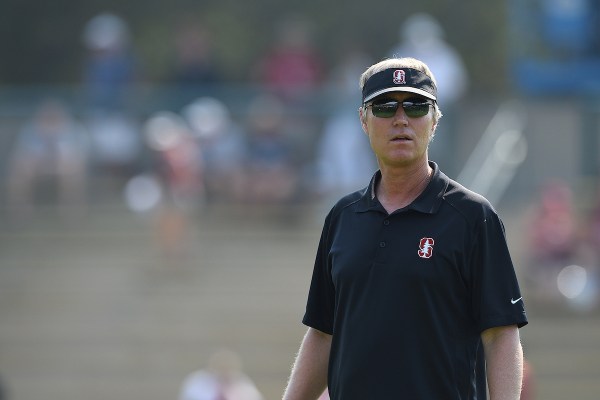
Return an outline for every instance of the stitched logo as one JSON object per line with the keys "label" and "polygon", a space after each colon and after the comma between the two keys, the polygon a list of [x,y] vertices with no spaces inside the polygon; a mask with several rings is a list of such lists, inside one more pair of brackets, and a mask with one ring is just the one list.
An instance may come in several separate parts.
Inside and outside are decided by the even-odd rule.
{"label": "stitched logo", "polygon": [[423,238],[420,240],[418,253],[419,257],[424,258],[429,258],[431,257],[433,253],[434,239],[430,238]]}
{"label": "stitched logo", "polygon": [[396,84],[406,84],[405,76],[405,72],[402,70],[395,70],[393,74],[393,82]]}

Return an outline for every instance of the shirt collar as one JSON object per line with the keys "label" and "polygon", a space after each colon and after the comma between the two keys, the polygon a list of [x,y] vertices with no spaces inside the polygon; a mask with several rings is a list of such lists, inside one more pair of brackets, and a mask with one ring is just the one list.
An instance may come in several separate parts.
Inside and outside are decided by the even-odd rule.
{"label": "shirt collar", "polygon": [[[449,183],[449,179],[439,168],[435,162],[430,161],[429,164],[433,170],[433,174],[431,180],[423,192],[408,206],[403,210],[413,210],[424,213],[433,214],[437,212],[440,206]],[[376,186],[381,178],[381,172],[378,170],[372,177],[369,185],[364,192],[358,205],[357,212],[377,211],[385,211],[376,196]]]}

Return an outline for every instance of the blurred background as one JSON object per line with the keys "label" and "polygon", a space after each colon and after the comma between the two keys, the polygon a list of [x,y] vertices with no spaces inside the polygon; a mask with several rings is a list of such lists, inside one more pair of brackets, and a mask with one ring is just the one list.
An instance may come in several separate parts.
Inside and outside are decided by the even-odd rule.
{"label": "blurred background", "polygon": [[66,1],[42,2],[3,0],[0,19],[0,399],[204,399],[217,394],[214,373],[232,384],[235,399],[279,399],[305,328],[301,322],[323,216],[340,195],[364,187],[376,168],[356,114],[360,101],[358,77],[367,66],[391,55],[419,57],[428,63],[438,79],[443,116],[429,154],[450,177],[487,196],[503,217],[531,323],[521,331],[528,367],[526,399],[597,399],[600,392],[600,315],[599,311],[600,237],[599,143],[600,125],[600,3],[590,0],[421,1],[417,3],[382,0],[337,4],[312,0],[294,1]]}

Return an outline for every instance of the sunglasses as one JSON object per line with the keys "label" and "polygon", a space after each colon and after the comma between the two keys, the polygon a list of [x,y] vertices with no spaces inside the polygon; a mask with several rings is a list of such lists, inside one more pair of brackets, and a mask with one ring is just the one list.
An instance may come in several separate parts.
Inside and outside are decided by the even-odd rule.
{"label": "sunglasses", "polygon": [[422,117],[428,114],[430,106],[434,106],[431,102],[425,101],[406,101],[400,102],[395,100],[385,99],[371,103],[365,107],[371,107],[373,115],[380,118],[390,118],[394,116],[401,105],[407,117],[414,118]]}

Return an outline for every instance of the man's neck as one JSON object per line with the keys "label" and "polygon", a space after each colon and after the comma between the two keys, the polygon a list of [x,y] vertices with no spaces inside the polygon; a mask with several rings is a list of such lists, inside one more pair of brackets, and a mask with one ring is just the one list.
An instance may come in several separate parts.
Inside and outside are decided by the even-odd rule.
{"label": "man's neck", "polygon": [[379,201],[390,215],[394,211],[405,207],[412,203],[425,189],[431,179],[434,170],[426,163],[423,165],[419,165],[412,168],[381,168],[381,179],[376,188],[376,194]]}

